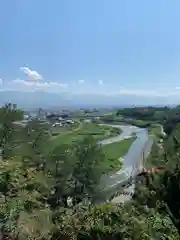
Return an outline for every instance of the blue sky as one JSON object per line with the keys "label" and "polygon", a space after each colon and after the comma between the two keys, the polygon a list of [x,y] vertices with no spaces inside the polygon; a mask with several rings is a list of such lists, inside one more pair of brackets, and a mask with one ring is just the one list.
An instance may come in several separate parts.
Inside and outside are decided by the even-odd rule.
{"label": "blue sky", "polygon": [[169,97],[173,95],[178,97],[180,89],[180,16],[179,12],[180,6],[180,1],[158,0],[147,1],[143,0],[128,0],[124,1],[118,0],[45,0],[1,0],[0,5],[1,12],[0,19],[1,36],[0,41],[0,51],[1,61],[0,66],[1,90],[10,89],[26,91],[30,90],[43,89],[47,91],[75,93],[90,93],[138,95],[164,95]]}

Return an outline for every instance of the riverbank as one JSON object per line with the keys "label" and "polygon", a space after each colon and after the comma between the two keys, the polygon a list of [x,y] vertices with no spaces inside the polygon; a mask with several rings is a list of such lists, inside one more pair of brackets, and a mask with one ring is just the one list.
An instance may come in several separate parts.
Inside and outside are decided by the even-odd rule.
{"label": "riverbank", "polygon": [[62,131],[62,133],[57,136],[53,137],[44,147],[43,145],[43,150],[45,154],[49,154],[49,152],[51,152],[60,145],[65,144],[69,146],[69,148],[73,148],[74,144],[78,144],[80,142],[85,138],[83,137],[92,136],[97,142],[98,143],[102,143],[102,152],[104,155],[104,161],[102,162],[102,166],[106,173],[107,172],[116,171],[117,169],[121,169],[123,165],[123,162],[119,160],[121,159],[128,150],[134,139],[132,140],[130,139],[122,141],[120,144],[114,143],[113,142],[108,146],[104,144],[103,143],[104,140],[108,139],[112,139],[120,136],[122,132],[121,128],[116,128],[112,126],[95,124],[96,123],[87,123],[81,122],[79,126],[71,131]]}
{"label": "riverbank", "polygon": [[107,163],[109,167],[108,169],[109,171],[113,170],[113,171],[121,169],[123,166],[124,156],[128,151],[133,142],[135,141],[136,137],[132,137],[132,138],[122,140],[118,142],[114,142],[109,144],[103,145],[102,144],[102,148],[106,158],[106,165]]}
{"label": "riverbank", "polygon": [[[115,120],[111,120],[108,124],[115,125],[124,125],[128,126],[131,125],[142,129],[146,128],[148,131],[149,135],[153,136],[158,139],[159,139],[165,135],[162,125],[154,121],[150,121],[137,119],[132,119],[126,118],[121,116],[121,117],[115,118]],[[118,121],[117,119],[119,118],[119,122],[116,121]]]}
{"label": "riverbank", "polygon": [[71,131],[63,132],[57,136],[53,137],[48,144],[46,148],[46,152],[51,151],[57,147],[62,144],[66,144],[70,146],[80,141],[86,136],[92,136],[96,141],[100,141],[108,138],[115,137],[121,134],[121,129],[111,127],[111,126],[104,125],[100,125],[95,123],[80,123],[79,126]]}
{"label": "riverbank", "polygon": [[[131,179],[135,178],[136,175],[141,171],[144,159],[146,159],[150,152],[151,152],[151,148],[153,143],[153,137],[149,136],[148,133],[147,129],[141,129],[137,127],[128,125],[110,125],[116,127],[118,127],[122,129],[122,134],[119,136],[115,138],[109,139],[109,142],[116,142],[119,140],[123,140],[126,138],[130,138],[135,133],[137,137],[130,147],[127,153],[125,154],[123,163],[123,167],[114,173],[103,177],[102,180],[101,185],[102,189],[99,195],[96,200],[98,202],[102,202],[110,199],[115,192],[121,192],[124,190],[129,190],[129,186],[132,192],[134,188],[130,187],[131,183],[132,185]],[[107,141],[103,141],[104,144],[107,144]],[[125,199],[124,196],[123,199]]]}

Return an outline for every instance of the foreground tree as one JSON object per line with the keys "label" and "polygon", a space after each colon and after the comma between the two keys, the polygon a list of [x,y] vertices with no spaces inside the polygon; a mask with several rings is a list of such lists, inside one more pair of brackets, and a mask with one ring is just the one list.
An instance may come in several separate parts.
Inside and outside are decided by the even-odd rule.
{"label": "foreground tree", "polygon": [[[179,184],[180,168],[178,164],[179,158],[179,143],[177,138],[173,137],[173,143],[174,149],[171,154],[166,157],[166,169],[161,173],[157,173],[150,178],[142,179],[141,185],[136,185],[136,195],[134,200],[123,205],[103,204],[94,204],[90,200],[87,205],[86,200],[92,199],[99,195],[99,186],[102,176],[107,170],[105,167],[105,157],[101,148],[92,137],[88,137],[79,142],[72,145],[61,145],[50,151],[45,151],[50,141],[48,137],[46,127],[36,120],[31,122],[18,133],[19,127],[12,122],[18,119],[20,115],[14,113],[13,106],[5,106],[1,112],[2,116],[1,141],[1,146],[4,151],[4,159],[0,159],[0,240],[22,240],[29,239],[52,240],[60,239],[64,240],[73,239],[111,240],[120,239],[125,240],[130,239],[134,240],[165,239],[178,240],[179,236],[174,226],[177,226],[179,215],[179,197],[180,193]],[[6,149],[13,149],[12,153],[7,155]],[[168,212],[165,203],[174,217],[174,219]],[[72,201],[72,206],[69,205],[69,197]],[[152,161],[154,165],[157,161]]]}
{"label": "foreground tree", "polygon": [[105,158],[101,146],[97,145],[94,139],[88,137],[83,140],[77,144],[77,143],[70,147],[66,145],[62,145],[56,148],[49,154],[48,161],[48,167],[52,175],[55,180],[55,184],[54,189],[55,189],[54,196],[51,196],[51,202],[53,199],[53,204],[57,205],[61,202],[67,207],[68,204],[67,201],[69,197],[72,199],[72,204],[75,205],[81,202],[85,199],[91,199],[98,193],[100,180],[106,169],[104,167],[104,162]]}
{"label": "foreground tree", "polygon": [[176,227],[180,235],[180,232],[180,189],[180,152],[179,129],[178,125],[174,130],[168,137],[165,141],[164,148],[164,160],[162,155],[157,156],[157,158],[153,158],[154,154],[150,154],[153,159],[154,166],[158,166],[161,158],[161,166],[163,166],[162,170],[159,173],[149,174],[146,177],[146,182],[145,179],[138,184],[136,184],[135,198],[138,203],[145,205],[149,207],[158,209],[159,212],[162,212],[171,218],[172,221]]}
{"label": "foreground tree", "polygon": [[113,240],[120,239],[124,240],[128,239],[136,240],[143,239],[141,240],[158,239],[167,239],[176,240],[180,239],[178,234],[171,221],[168,217],[162,214],[159,214],[156,210],[141,206],[136,205],[132,202],[124,205],[101,204],[101,205],[86,207],[79,206],[73,211],[66,213],[62,213],[56,216],[56,226],[54,234],[53,239],[57,239],[58,237],[61,239],[72,239],[107,240],[111,239]]}
{"label": "foreground tree", "polygon": [[68,207],[68,197],[72,197],[72,193],[74,188],[74,181],[72,173],[75,162],[74,161],[73,150],[69,149],[67,145],[60,145],[51,151],[47,157],[46,172],[50,174],[54,180],[53,185],[53,189],[52,193],[53,193],[49,198],[48,202],[53,210],[60,206]]}
{"label": "foreground tree", "polygon": [[46,161],[46,146],[48,146],[48,141],[50,141],[49,126],[49,125],[45,123],[38,120],[33,120],[29,122],[28,122],[26,126],[23,128],[22,135],[22,141],[20,145],[18,150],[18,154],[22,157],[25,162],[32,166],[36,167],[37,169],[41,169],[45,167]]}
{"label": "foreground tree", "polygon": [[78,202],[84,197],[88,197],[92,198],[94,196],[99,192],[99,188],[98,188],[102,175],[106,172],[105,163],[105,156],[100,145],[97,144],[95,140],[91,137],[86,137],[83,141],[78,144],[75,149],[75,156],[76,160],[73,171],[73,178],[75,179],[74,200]]}
{"label": "foreground tree", "polygon": [[49,234],[51,231],[51,212],[46,204],[46,200],[50,193],[51,185],[51,180],[44,176],[43,172],[38,172],[33,168],[25,169],[23,161],[14,158],[4,161],[0,160],[0,219],[1,227],[0,225],[1,238],[2,240],[7,239],[13,239],[11,240],[20,239],[35,239],[37,236],[40,239],[48,239]]}
{"label": "foreground tree", "polygon": [[18,127],[20,126],[14,124],[15,122],[23,119],[23,111],[17,108],[18,107],[14,104],[8,103],[10,104],[7,104],[1,108],[0,109],[0,144],[1,154],[3,158],[7,158],[10,156],[12,156],[14,148],[16,148],[17,145],[20,138],[21,127]]}

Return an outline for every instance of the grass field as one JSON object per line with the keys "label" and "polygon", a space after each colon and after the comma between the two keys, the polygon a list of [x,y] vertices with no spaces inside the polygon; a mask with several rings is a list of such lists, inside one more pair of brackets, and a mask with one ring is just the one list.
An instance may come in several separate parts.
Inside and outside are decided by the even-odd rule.
{"label": "grass field", "polygon": [[51,128],[52,136],[55,137],[59,136],[61,134],[66,134],[75,130],[79,127],[79,122],[77,121],[75,122],[73,123],[75,124],[66,124],[62,127],[58,126],[54,127]]}
{"label": "grass field", "polygon": [[153,135],[157,137],[159,137],[161,134],[161,126],[155,124],[151,124],[150,128],[149,126],[148,129],[149,134]]}
{"label": "grass field", "polygon": [[106,160],[105,163],[108,170],[120,169],[121,168],[123,163],[121,162],[119,158],[124,156],[126,154],[130,147],[133,142],[135,141],[136,137],[131,137],[133,138],[122,140],[124,141],[116,142],[102,146],[104,152],[106,156]]}
{"label": "grass field", "polygon": [[[77,143],[84,138],[84,137],[89,135],[94,137],[96,141],[97,141],[110,137],[115,136],[121,133],[120,129],[102,125],[100,125],[93,123],[81,123],[79,126],[71,131],[65,131],[60,134],[57,136],[52,138],[48,144],[44,147],[46,153],[53,150],[53,149],[62,144],[72,145],[74,142]],[[135,139],[135,137],[132,137],[132,138],[117,142],[105,145],[102,145],[102,149],[105,155],[105,161],[102,162],[103,166],[107,172],[121,168],[123,163],[120,161],[120,157],[124,156]]]}
{"label": "grass field", "polygon": [[121,130],[120,129],[107,126],[101,126],[97,124],[93,123],[82,123],[74,129],[69,131],[65,131],[60,134],[57,136],[53,137],[46,148],[46,151],[49,151],[61,144],[66,144],[70,145],[81,140],[86,136],[90,135],[94,137],[96,141],[102,140],[109,137],[116,136],[121,133]]}

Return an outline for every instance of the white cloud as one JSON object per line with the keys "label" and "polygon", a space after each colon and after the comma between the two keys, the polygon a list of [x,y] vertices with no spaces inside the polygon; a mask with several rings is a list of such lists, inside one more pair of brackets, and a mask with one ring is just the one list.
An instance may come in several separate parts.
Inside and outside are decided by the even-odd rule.
{"label": "white cloud", "polygon": [[50,82],[51,87],[52,86],[55,86],[64,88],[68,88],[68,84],[55,82]]}
{"label": "white cloud", "polygon": [[166,89],[160,88],[162,89],[154,89],[150,90],[140,89],[122,89],[118,92],[122,95],[128,95],[141,96],[164,97],[179,95],[179,90],[180,88],[176,88],[178,87],[174,88],[170,89],[171,88]]}
{"label": "white cloud", "polygon": [[9,85],[20,85],[18,84],[28,86],[32,86],[36,83],[35,82],[31,82],[19,79],[14,79],[16,80],[11,80],[13,81],[9,82]]}
{"label": "white cloud", "polygon": [[15,90],[28,91],[35,91],[41,89],[51,92],[63,92],[68,90],[68,85],[64,83],[52,82],[41,82],[29,81],[20,79],[16,79],[14,80],[13,80],[8,84],[11,90]]}
{"label": "white cloud", "polygon": [[72,81],[69,84],[52,81],[47,81],[43,80],[43,76],[37,72],[26,67],[20,67],[20,70],[26,74],[27,78],[23,79],[18,79],[12,80],[9,84],[1,79],[0,78],[1,91],[9,89],[19,91],[17,90],[24,91],[35,91],[41,89],[48,92],[52,92],[61,93],[63,92],[71,95],[76,94],[108,95],[109,96],[121,95],[138,96],[147,97],[145,96],[154,97],[169,97],[169,96],[177,98],[180,94],[180,87],[169,88],[165,89],[162,88],[158,89],[154,88],[140,89],[129,89],[124,88],[119,90],[117,86],[108,87],[104,85],[103,80],[97,80],[96,84],[94,83],[83,80],[78,80]]}
{"label": "white cloud", "polygon": [[43,80],[42,74],[41,76],[38,72],[37,72],[33,70],[31,70],[27,67],[20,67],[20,70],[26,74],[28,78],[29,81],[34,81]]}
{"label": "white cloud", "polygon": [[78,80],[78,83],[84,83],[86,81],[82,80]]}
{"label": "white cloud", "polygon": [[[92,84],[88,84],[88,87],[83,84],[82,85],[72,84],[76,82],[74,82],[69,84],[52,81],[40,81],[42,82],[36,81],[31,81],[20,79],[15,79],[8,83],[3,81],[1,87],[0,91],[10,90],[27,92],[36,91],[42,89],[47,92],[62,93],[66,93],[69,98],[70,98],[75,94],[86,94],[97,95],[112,96],[110,97],[121,95],[133,96],[150,97],[152,98],[157,97],[171,97],[171,99],[178,99],[180,95],[180,87],[168,88],[152,89],[154,88],[144,89],[131,89],[125,88],[118,90],[114,86],[110,89],[105,87],[103,88],[99,87],[96,85]],[[100,85],[100,81],[98,81],[99,83]]]}
{"label": "white cloud", "polygon": [[15,84],[17,84],[26,86],[31,87],[38,87],[41,88],[48,87],[51,85],[47,82],[41,82],[43,83],[35,82],[27,81],[19,79],[15,79],[17,80],[14,80],[10,83]]}
{"label": "white cloud", "polygon": [[142,89],[122,89],[118,92],[122,95],[138,95],[142,96],[151,95],[155,95],[155,91],[153,91],[149,90],[149,91]]}

